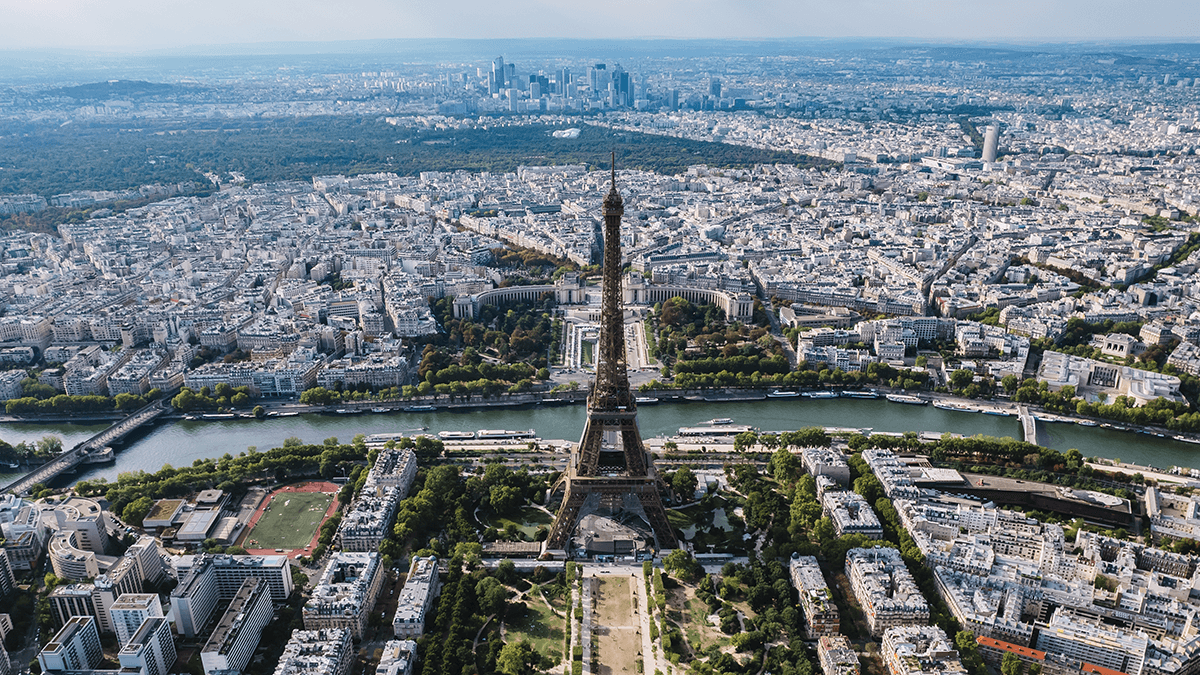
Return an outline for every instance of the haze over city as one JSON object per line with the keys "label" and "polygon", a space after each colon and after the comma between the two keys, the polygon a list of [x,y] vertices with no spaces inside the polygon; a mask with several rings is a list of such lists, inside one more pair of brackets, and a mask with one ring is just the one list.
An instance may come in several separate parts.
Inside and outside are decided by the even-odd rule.
{"label": "haze over city", "polygon": [[952,0],[513,2],[0,0],[0,655],[0,675],[1192,675],[1200,669],[1200,8],[1196,2]]}
{"label": "haze over city", "polygon": [[0,5],[5,21],[0,30],[0,49],[92,49],[136,51],[269,42],[309,42],[409,38],[835,38],[858,37],[913,38],[949,41],[1071,41],[1150,39],[1194,39],[1200,31],[1200,6],[1185,0],[1137,2],[1118,0],[1003,0],[996,2],[964,2],[956,0],[843,0],[838,2],[778,0],[617,0],[597,5],[563,1],[527,0],[499,3],[470,0],[430,3],[393,0],[350,0],[334,3],[305,0],[255,0],[251,2],[162,3],[145,0],[50,0],[42,2],[4,0]]}

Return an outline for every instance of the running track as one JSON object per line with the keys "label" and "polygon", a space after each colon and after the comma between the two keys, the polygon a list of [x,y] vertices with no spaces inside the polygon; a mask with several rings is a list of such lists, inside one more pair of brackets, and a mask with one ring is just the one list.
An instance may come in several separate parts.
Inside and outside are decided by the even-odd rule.
{"label": "running track", "polygon": [[[289,493],[310,493],[317,492],[336,495],[340,487],[334,483],[323,481],[309,481],[292,485],[285,486],[274,491],[267,496],[255,511],[247,525],[246,532],[247,538],[270,503],[277,495]],[[336,498],[331,502],[324,516],[314,532],[309,544],[308,553],[317,547],[321,527],[337,510],[339,504]],[[276,555],[276,549],[247,549],[247,553],[253,555]],[[306,554],[305,549],[293,549],[285,553],[290,558],[297,558]]]}

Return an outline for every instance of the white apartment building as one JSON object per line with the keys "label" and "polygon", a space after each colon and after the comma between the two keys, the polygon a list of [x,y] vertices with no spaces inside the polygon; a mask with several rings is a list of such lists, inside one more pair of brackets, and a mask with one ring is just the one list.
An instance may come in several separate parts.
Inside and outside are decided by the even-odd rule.
{"label": "white apartment building", "polygon": [[870,504],[859,494],[846,490],[827,490],[822,493],[820,500],[824,514],[830,518],[839,537],[846,534],[861,534],[872,539],[881,539],[883,535],[882,526]]}
{"label": "white apartment building", "polygon": [[118,657],[123,675],[167,675],[176,660],[176,653],[174,641],[169,624],[164,617],[148,618],[121,648]]}
{"label": "white apartment building", "polygon": [[394,487],[385,487],[373,486],[369,489],[366,484],[350,508],[344,513],[336,535],[342,550],[352,552],[364,552],[377,551],[379,546],[389,533],[399,504],[399,490]]}
{"label": "white apartment building", "polygon": [[840,618],[838,610],[832,599],[832,594],[825,580],[815,557],[794,555],[789,564],[789,571],[792,583],[798,592],[801,609],[804,617],[806,632],[809,639],[814,639],[820,636],[836,635],[840,629]]}
{"label": "white apartment building", "polygon": [[860,666],[857,653],[847,637],[840,635],[824,635],[819,638],[817,646],[818,660],[824,675],[860,675]]}
{"label": "white apartment building", "polygon": [[846,457],[840,452],[831,448],[817,447],[806,447],[801,450],[802,463],[807,471],[814,476],[827,476],[843,486],[849,486],[850,471]]}
{"label": "white apartment building", "polygon": [[384,448],[380,452],[364,483],[364,492],[368,486],[389,487],[397,487],[401,501],[406,498],[417,473],[417,459],[414,452],[407,448]]}
{"label": "white apartment building", "polygon": [[205,675],[212,675],[219,671],[244,671],[260,642],[262,630],[271,620],[273,611],[270,592],[265,583],[254,577],[248,577],[244,582],[201,650],[201,660]]}
{"label": "white apartment building", "polygon": [[884,633],[881,648],[881,653],[891,675],[964,675],[966,671],[953,644],[943,631],[935,626],[920,626],[910,625],[892,627]]}
{"label": "white apartment building", "polygon": [[899,552],[891,548],[876,547],[871,549],[861,548],[851,549],[847,554],[846,571],[853,591],[863,609],[871,634],[877,637],[882,636],[887,629],[897,626],[929,623],[929,608],[919,589],[906,567]]}
{"label": "white apartment building", "polygon": [[219,600],[235,598],[247,578],[258,578],[270,590],[272,601],[283,601],[289,597],[293,587],[287,556],[240,556],[203,554],[196,556],[182,556],[176,560],[176,569],[180,582],[171,594],[171,612],[178,634],[192,638],[207,622]]}
{"label": "white apartment building", "polygon": [[70,618],[62,628],[38,654],[38,660],[43,672],[55,672],[89,670],[96,668],[104,659],[95,619],[89,616],[76,616]]}
{"label": "white apartment building", "polygon": [[146,619],[164,617],[157,594],[137,593],[125,593],[120,595],[109,609],[109,614],[113,628],[120,644],[126,644]]}
{"label": "white apartment building", "polygon": [[350,633],[343,629],[334,628],[317,630],[294,630],[274,671],[274,675],[348,675],[354,660],[355,653],[352,649]]}
{"label": "white apartment building", "polygon": [[422,558],[413,556],[408,578],[397,601],[397,608],[393,622],[394,635],[398,638],[416,638],[424,634],[426,616],[440,590],[440,581],[438,576],[437,559],[433,556]]}
{"label": "white apartment building", "polygon": [[1144,631],[1121,630],[1090,617],[1079,614],[1062,607],[1056,609],[1047,626],[1039,631],[1036,648],[1131,675],[1142,675],[1150,642]]}
{"label": "white apartment building", "polygon": [[366,628],[367,621],[374,606],[383,577],[379,564],[379,554],[375,552],[343,552],[332,553],[325,569],[303,608],[303,617],[305,628],[311,630],[330,628],[341,628],[347,630],[354,639],[361,639]]}
{"label": "white apartment building", "polygon": [[411,640],[390,640],[384,645],[382,654],[374,675],[412,675],[413,670],[417,655],[417,644]]}

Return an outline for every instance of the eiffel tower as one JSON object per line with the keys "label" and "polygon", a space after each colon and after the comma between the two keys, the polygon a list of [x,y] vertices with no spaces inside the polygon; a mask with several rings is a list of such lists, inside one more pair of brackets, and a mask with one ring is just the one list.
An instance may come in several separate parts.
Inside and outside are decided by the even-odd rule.
{"label": "eiffel tower", "polygon": [[548,535],[546,549],[565,549],[582,516],[603,507],[635,513],[644,517],[652,529],[659,549],[677,548],[676,538],[668,522],[660,493],[660,484],[642,441],[636,419],[636,405],[628,380],[621,289],[622,262],[620,240],[623,200],[616,188],[614,152],[611,188],[603,203],[604,246],[601,327],[596,377],[588,402],[588,416],[579,445],[553,492],[564,490],[562,504]]}

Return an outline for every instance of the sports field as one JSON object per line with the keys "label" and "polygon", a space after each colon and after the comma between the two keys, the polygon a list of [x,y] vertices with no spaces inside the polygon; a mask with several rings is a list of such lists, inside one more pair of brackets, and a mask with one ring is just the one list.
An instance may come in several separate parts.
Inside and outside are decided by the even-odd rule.
{"label": "sports field", "polygon": [[283,549],[287,550],[302,549],[310,544],[329,507],[336,495],[322,492],[281,492],[273,494],[258,520],[246,537],[243,546],[248,549]]}

